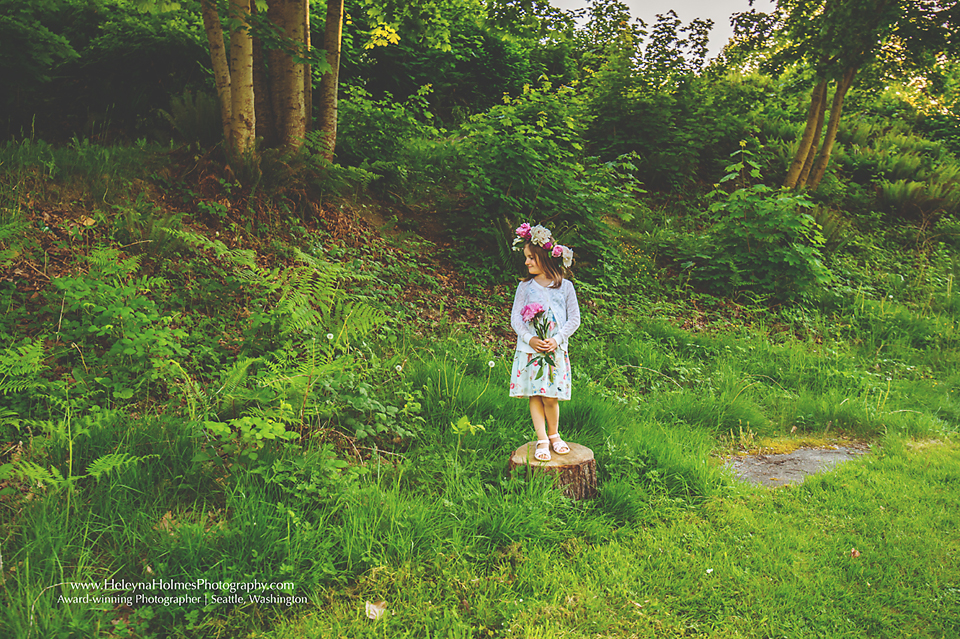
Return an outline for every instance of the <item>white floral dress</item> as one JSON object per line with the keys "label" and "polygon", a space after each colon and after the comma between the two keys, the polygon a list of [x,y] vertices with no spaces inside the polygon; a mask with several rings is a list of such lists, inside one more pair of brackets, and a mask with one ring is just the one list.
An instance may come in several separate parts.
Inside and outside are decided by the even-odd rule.
{"label": "white floral dress", "polygon": [[[519,284],[510,323],[519,336],[511,373],[509,395],[518,398],[541,396],[567,400],[571,398],[572,384],[571,367],[568,352],[568,340],[580,323],[579,307],[572,283],[565,279],[558,288],[545,287],[531,280]],[[551,354],[554,366],[548,365],[543,354],[535,352],[528,342],[535,334],[532,324],[524,322],[521,315],[522,308],[531,303],[539,303],[543,306],[549,327],[547,337],[558,341],[558,348]]]}

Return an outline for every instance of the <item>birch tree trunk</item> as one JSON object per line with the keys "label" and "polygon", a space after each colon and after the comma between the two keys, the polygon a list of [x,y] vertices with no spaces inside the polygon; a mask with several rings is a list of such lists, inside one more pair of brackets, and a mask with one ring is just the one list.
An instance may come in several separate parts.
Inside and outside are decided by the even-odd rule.
{"label": "birch tree trunk", "polygon": [[811,173],[808,184],[809,190],[815,190],[824,176],[836,138],[844,98],[852,83],[857,70],[857,67],[850,67],[844,73],[843,77],[839,82],[834,96],[824,141]]}
{"label": "birch tree trunk", "polygon": [[232,115],[230,148],[236,155],[244,155],[253,149],[255,138],[255,122],[253,72],[253,52],[249,21],[251,0],[230,0],[231,11],[243,22],[231,35],[231,93]]}
{"label": "birch tree trunk", "polygon": [[324,48],[326,52],[327,61],[331,68],[329,72],[322,76],[320,87],[320,130],[324,135],[322,143],[322,155],[329,160],[333,160],[336,143],[337,127],[337,108],[339,64],[341,51],[342,25],[344,0],[328,0],[324,33]]}
{"label": "birch tree trunk", "polygon": [[[303,88],[304,100],[305,124],[305,132],[312,130],[312,119],[313,101],[312,96],[313,88],[312,65],[306,62],[303,66],[303,74],[304,84]],[[312,48],[310,26],[310,0],[302,0],[303,10],[303,35],[302,40],[304,44],[305,58],[309,55]]]}
{"label": "birch tree trunk", "polygon": [[294,54],[303,56],[304,17],[303,0],[279,0],[282,11],[282,30],[289,47],[296,47],[283,55],[279,71],[280,109],[280,136],[283,144],[290,150],[297,150],[302,146],[306,128],[306,119],[304,97],[304,65],[294,60]]}
{"label": "birch tree trunk", "polygon": [[806,125],[800,141],[800,145],[788,170],[783,186],[790,189],[795,188],[804,165],[813,145],[819,108],[823,95],[826,91],[826,79],[817,84],[811,96]]}
{"label": "birch tree trunk", "polygon": [[230,70],[219,16],[214,0],[202,0],[201,5],[204,27],[207,37],[210,50],[211,60],[220,107],[224,140],[224,144],[229,145],[231,138],[232,104]]}

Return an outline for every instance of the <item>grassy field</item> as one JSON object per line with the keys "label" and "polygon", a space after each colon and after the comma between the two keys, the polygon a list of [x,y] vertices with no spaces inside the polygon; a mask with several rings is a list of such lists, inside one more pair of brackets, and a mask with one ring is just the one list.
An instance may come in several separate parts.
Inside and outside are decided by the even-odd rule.
{"label": "grassy field", "polygon": [[[587,273],[577,281],[585,321],[572,342],[575,397],[560,410],[563,435],[595,450],[601,494],[590,502],[570,502],[544,480],[505,474],[509,453],[533,436],[525,403],[505,396],[512,346],[506,319],[512,286],[480,286],[442,261],[431,242],[411,234],[383,238],[347,215],[251,233],[236,224],[202,225],[198,209],[174,209],[137,179],[137,161],[103,159],[90,147],[73,150],[95,159],[39,162],[28,147],[5,148],[1,242],[9,279],[0,284],[0,433],[0,578],[4,599],[0,635],[14,637],[625,637],[948,637],[960,635],[960,474],[957,303],[951,261],[917,254],[907,262],[882,234],[830,259],[839,276],[816,301],[780,307],[708,296],[683,286],[637,252],[624,257],[616,287]],[[739,485],[723,465],[731,454],[852,440],[870,447],[869,454],[798,486],[772,490]],[[610,233],[643,251],[643,222]],[[54,210],[66,190],[79,197],[76,210]],[[381,619],[368,619],[366,603],[385,602]],[[368,241],[352,244],[342,237],[363,232]],[[168,185],[162,166],[150,179]]]}

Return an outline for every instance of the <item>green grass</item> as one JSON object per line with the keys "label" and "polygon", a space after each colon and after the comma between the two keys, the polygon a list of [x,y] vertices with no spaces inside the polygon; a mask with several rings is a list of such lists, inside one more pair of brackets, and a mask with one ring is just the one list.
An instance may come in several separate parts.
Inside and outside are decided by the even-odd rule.
{"label": "green grass", "polygon": [[[413,560],[389,562],[373,567],[351,587],[332,591],[323,609],[281,625],[270,637],[333,636],[374,637],[460,636],[573,637],[618,636],[817,636],[844,637],[952,636],[960,630],[960,569],[955,559],[960,546],[955,530],[960,523],[958,492],[960,448],[939,442],[914,451],[897,439],[888,439],[882,451],[797,487],[772,491],[730,490],[714,496],[698,507],[642,492],[634,498],[645,505],[631,523],[621,525],[606,514],[607,495],[591,505],[562,508],[544,505],[550,517],[568,521],[565,540],[529,539],[506,545],[480,559],[442,547]],[[387,601],[388,615],[376,622],[364,617],[364,601]]]}
{"label": "green grass", "polygon": [[[426,428],[406,453],[370,459],[362,477],[318,480],[320,491],[310,493],[306,476],[282,465],[303,455],[294,448],[266,448],[260,464],[224,470],[214,463],[193,461],[204,440],[187,424],[161,418],[133,423],[117,412],[80,420],[73,453],[77,468],[116,447],[159,456],[99,482],[86,481],[69,511],[63,493],[39,492],[6,531],[5,562],[17,567],[4,583],[11,605],[3,624],[13,637],[76,632],[93,636],[118,615],[111,605],[57,604],[57,597],[71,593],[61,582],[159,578],[176,581],[292,581],[306,603],[283,605],[138,606],[132,623],[146,633],[212,637],[223,631],[283,636],[698,636],[946,636],[954,630],[960,572],[954,559],[960,543],[954,532],[960,521],[960,449],[952,442],[927,440],[921,447],[902,434],[888,434],[868,457],[797,487],[774,491],[744,488],[727,479],[719,463],[717,430],[699,425],[690,416],[658,421],[683,406],[689,391],[674,389],[646,407],[599,394],[588,383],[561,411],[569,438],[594,448],[601,472],[601,496],[589,503],[570,503],[542,479],[505,476],[504,464],[512,449],[530,437],[526,406],[487,384],[484,359],[435,360],[427,350],[422,362],[408,362],[406,383],[422,389]],[[463,413],[487,429],[458,439],[448,424]],[[362,615],[364,601],[387,600],[390,615],[376,623]],[[62,437],[43,449],[50,460],[65,458],[67,443]],[[323,464],[330,451],[316,450],[304,469]],[[44,613],[30,626],[33,603]]]}

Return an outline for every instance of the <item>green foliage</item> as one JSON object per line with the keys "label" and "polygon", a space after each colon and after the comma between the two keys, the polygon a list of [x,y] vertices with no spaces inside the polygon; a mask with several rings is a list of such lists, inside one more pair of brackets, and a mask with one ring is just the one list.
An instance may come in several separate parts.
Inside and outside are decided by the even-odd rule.
{"label": "green foliage", "polygon": [[919,182],[908,180],[899,180],[892,182],[884,180],[878,183],[878,204],[886,212],[901,219],[916,220],[929,224],[941,216],[953,214],[960,211],[960,179],[949,183]]}
{"label": "green foliage", "polygon": [[592,151],[605,160],[633,152],[638,156],[636,176],[649,186],[664,189],[688,188],[698,180],[715,180],[726,152],[749,132],[753,115],[771,90],[769,80],[758,75],[698,76],[680,53],[682,39],[675,24],[656,33],[641,56],[634,37],[625,32],[610,40],[605,63],[589,79],[584,100],[592,118],[584,135]]}
{"label": "green foliage", "polygon": [[[43,0],[36,2],[24,3],[13,0],[3,0],[0,4],[0,81],[5,86],[28,90],[49,81],[54,68],[64,61],[77,58],[79,54],[64,35],[56,33],[50,29],[50,14],[65,8],[68,3],[60,0]],[[15,92],[4,92],[4,106],[9,109],[14,105]]]}
{"label": "green foliage", "polygon": [[[4,508],[2,633],[13,636],[134,635],[191,636],[490,635],[529,632],[613,636],[673,634],[785,635],[951,634],[958,573],[949,559],[956,522],[957,345],[960,341],[956,215],[940,201],[956,183],[956,163],[943,146],[917,137],[907,109],[876,109],[842,130],[836,173],[810,198],[770,190],[801,120],[793,78],[699,74],[677,55],[684,33],[669,15],[655,35],[658,50],[625,50],[621,66],[599,47],[592,60],[612,59],[590,82],[559,91],[546,87],[515,95],[449,134],[430,127],[429,109],[443,109],[440,90],[399,103],[382,96],[345,100],[344,165],[332,166],[305,156],[264,155],[249,170],[257,187],[282,182],[309,204],[301,179],[316,170],[316,186],[370,206],[369,193],[395,198],[395,208],[379,211],[400,234],[382,242],[371,233],[358,249],[333,242],[325,232],[273,225],[260,193],[220,180],[231,207],[210,201],[190,226],[215,223],[219,240],[181,230],[172,181],[141,189],[146,148],[20,141],[0,147],[1,265],[0,320],[0,494]],[[503,474],[503,460],[531,436],[529,408],[497,391],[509,366],[499,319],[511,290],[478,285],[503,275],[480,249],[504,246],[515,220],[533,218],[566,235],[588,268],[578,273],[584,323],[571,343],[577,392],[560,410],[563,436],[593,449],[599,465],[601,499],[573,505],[543,477]],[[723,466],[731,450],[827,444],[841,432],[878,444],[867,457],[788,490],[758,492],[732,483]],[[59,600],[75,583],[107,580],[287,581],[281,592],[299,603],[94,605]],[[496,27],[519,39],[499,49],[483,25],[461,42],[486,46],[478,61],[536,46],[536,22]],[[120,32],[130,16],[118,6],[102,50],[121,53],[144,31]],[[411,231],[447,222],[454,244],[444,255]],[[446,83],[483,75],[459,49],[441,75]],[[96,223],[78,235],[57,227],[57,211],[81,211]],[[453,120],[500,96],[492,76],[466,104]],[[373,623],[356,613],[363,599],[390,601],[390,614]],[[720,159],[756,125],[763,148],[746,143],[724,170]],[[111,239],[138,256],[99,246],[85,259],[68,261],[100,238]],[[593,3],[615,35],[621,3]],[[95,32],[90,3],[76,6],[80,32]],[[503,12],[551,13],[540,4],[506,3]],[[392,56],[400,70],[439,59],[422,57]],[[243,233],[243,203],[257,225],[257,237]],[[457,255],[459,278],[435,263]],[[569,53],[559,35],[553,41],[562,68]],[[698,188],[720,181],[704,207]],[[770,578],[801,587],[769,589]],[[288,232],[310,244],[286,244]],[[506,71],[527,63],[507,57]]]}
{"label": "green foliage", "polygon": [[780,192],[761,184],[749,185],[753,181],[760,178],[760,169],[743,141],[740,149],[732,155],[738,162],[729,165],[721,182],[731,183],[735,189],[728,192],[721,189],[719,184],[709,196],[713,201],[708,207],[710,224],[705,232],[696,237],[686,238],[675,247],[661,239],[660,247],[678,262],[689,282],[713,291],[740,291],[784,301],[809,294],[818,286],[830,281],[832,274],[822,262],[821,250],[825,243],[821,229],[809,211],[813,204],[807,195]]}
{"label": "green foliage", "polygon": [[258,459],[259,452],[270,440],[291,441],[299,438],[299,434],[287,430],[287,425],[296,423],[296,417],[291,404],[281,401],[275,410],[270,411],[270,416],[250,415],[230,420],[226,422],[208,421],[203,422],[203,426],[216,438],[219,447],[229,459],[252,463]]}
{"label": "green foliage", "polygon": [[192,93],[187,89],[180,98],[175,96],[170,99],[170,111],[159,110],[160,114],[176,131],[187,143],[196,144],[202,148],[209,148],[222,140],[223,131],[221,119],[221,112],[218,98],[203,92]]}
{"label": "green foliage", "polygon": [[98,388],[106,388],[114,399],[127,400],[159,377],[159,368],[164,360],[184,355],[180,342],[187,334],[174,325],[172,317],[165,314],[150,295],[163,291],[168,284],[162,277],[136,276],[142,256],[122,258],[115,248],[97,247],[86,259],[89,265],[89,271],[81,276],[63,276],[52,281],[57,292],[48,298],[50,311],[59,315],[57,337],[75,353],[76,374],[90,392]]}
{"label": "green foliage", "polygon": [[276,487],[293,505],[310,506],[318,501],[330,503],[336,501],[356,487],[358,480],[369,472],[368,467],[352,465],[338,458],[331,445],[325,444],[318,448],[304,451],[275,459],[270,465],[258,465],[251,472],[262,477],[265,484],[270,487]]}
{"label": "green foliage", "polygon": [[481,115],[475,116],[460,129],[463,139],[461,154],[465,167],[461,173],[464,189],[475,200],[467,213],[473,221],[473,228],[483,233],[493,234],[493,222],[502,218],[551,219],[561,215],[570,216],[569,223],[584,223],[586,215],[581,211],[569,211],[571,188],[584,171],[578,160],[582,155],[582,133],[584,122],[576,107],[573,91],[562,88],[556,91],[545,86],[539,89],[529,88],[516,98],[504,97],[504,103]]}
{"label": "green foliage", "polygon": [[154,456],[133,456],[128,453],[111,453],[99,457],[88,465],[85,474],[63,476],[60,470],[54,466],[48,469],[29,461],[22,461],[15,465],[15,469],[20,472],[31,482],[50,486],[57,490],[66,489],[72,490],[77,482],[88,477],[99,481],[102,477],[129,465],[142,463]]}
{"label": "green foliage", "polygon": [[[170,95],[178,94],[189,86],[205,85],[204,66],[210,63],[198,5],[142,15],[131,3],[120,0],[89,2],[45,0],[24,9],[5,8],[0,14],[15,16],[14,28],[0,39],[4,46],[13,48],[2,57],[6,61],[24,61],[3,71],[3,75],[21,89],[5,111],[10,117],[4,121],[7,137],[37,131],[64,139],[73,136],[114,136],[116,127],[124,127],[126,135],[154,133],[157,106],[166,104]],[[28,62],[21,57],[26,51],[32,59]],[[44,76],[51,76],[53,81],[43,82]]]}
{"label": "green foliage", "polygon": [[530,44],[501,33],[471,11],[469,5],[457,2],[449,4],[444,13],[449,26],[449,45],[442,47],[402,32],[399,42],[390,46],[374,47],[358,59],[347,63],[347,75],[340,77],[348,84],[357,81],[353,74],[362,73],[363,88],[379,97],[397,96],[400,101],[416,94],[422,85],[431,85],[429,99],[431,111],[445,124],[457,124],[467,115],[485,110],[497,103],[503,94],[519,94],[524,83],[532,81],[541,74],[531,71],[531,57],[541,44],[539,37]]}
{"label": "green foliage", "polygon": [[0,146],[0,175],[3,183],[13,182],[18,188],[9,191],[0,189],[0,205],[6,211],[20,211],[23,206],[22,191],[27,185],[41,194],[46,194],[47,188],[55,183],[81,188],[88,200],[90,209],[95,209],[104,202],[114,202],[122,194],[127,195],[132,176],[142,174],[144,167],[153,165],[156,157],[144,140],[129,146],[105,146],[74,137],[68,144],[58,146],[39,140],[9,141]]}
{"label": "green foliage", "polygon": [[582,134],[588,118],[573,90],[564,87],[554,90],[545,85],[538,89],[528,88],[517,98],[504,97],[504,103],[464,124],[460,129],[458,179],[470,199],[456,217],[458,227],[469,226],[489,246],[497,246],[506,241],[505,226],[512,228],[518,220],[535,220],[550,224],[561,242],[565,232],[576,232],[579,260],[590,262],[602,254],[604,244],[602,220],[608,216],[629,220],[638,208],[635,197],[644,192],[630,172],[635,168],[629,156],[606,162],[585,155]]}
{"label": "green foliage", "polygon": [[940,141],[956,156],[960,157],[960,118],[954,115],[936,113],[925,116],[920,122],[918,128],[927,136],[932,139]]}
{"label": "green foliage", "polygon": [[[195,233],[171,230],[171,234],[189,244],[211,252],[217,258],[225,261],[234,271],[236,277],[255,289],[263,306],[251,315],[249,333],[253,336],[263,329],[282,337],[295,333],[301,338],[319,338],[325,333],[344,344],[371,331],[386,320],[382,312],[363,303],[348,300],[338,291],[337,282],[344,272],[338,267],[297,250],[296,255],[301,267],[263,269],[257,265],[255,252],[245,249],[230,249],[218,240],[211,240]],[[269,334],[261,337],[270,338]]]}
{"label": "green foliage", "polygon": [[809,292],[815,286],[828,282],[832,274],[821,262],[821,249],[824,240],[813,218],[807,210],[812,205],[805,197],[778,193],[761,184],[720,196],[710,207],[714,222],[701,247],[709,252],[709,256],[693,255],[691,277],[716,291],[731,287],[785,300]]}
{"label": "green foliage", "polygon": [[26,338],[18,345],[4,349],[0,354],[0,394],[7,395],[13,393],[18,394],[45,389],[47,385],[41,375],[45,368],[44,361],[46,357],[43,336],[34,339]]}
{"label": "green foliage", "polygon": [[380,100],[374,100],[367,91],[354,87],[348,88],[345,97],[338,105],[337,159],[341,164],[357,166],[384,175],[389,185],[405,185],[409,178],[404,155],[405,148],[419,139],[436,137],[437,133],[429,124],[432,115],[427,111],[427,97],[431,91],[430,85],[424,85],[402,102],[394,101],[389,94]]}

